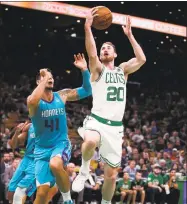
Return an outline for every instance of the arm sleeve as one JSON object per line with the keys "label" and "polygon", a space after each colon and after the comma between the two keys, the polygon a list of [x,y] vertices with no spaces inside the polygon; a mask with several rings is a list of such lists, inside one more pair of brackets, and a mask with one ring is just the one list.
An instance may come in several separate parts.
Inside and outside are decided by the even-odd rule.
{"label": "arm sleeve", "polygon": [[87,97],[91,95],[92,93],[91,85],[90,80],[90,73],[87,69],[86,71],[83,71],[82,74],[83,78],[83,82],[82,86],[76,89],[80,100],[81,99],[82,99]]}

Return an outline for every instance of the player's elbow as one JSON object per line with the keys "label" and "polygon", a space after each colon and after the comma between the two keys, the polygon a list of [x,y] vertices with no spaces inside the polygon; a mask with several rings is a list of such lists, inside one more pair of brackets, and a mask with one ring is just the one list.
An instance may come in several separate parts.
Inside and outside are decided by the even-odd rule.
{"label": "player's elbow", "polygon": [[27,103],[29,106],[33,106],[37,104],[38,103],[36,99],[34,97],[30,96],[27,98]]}
{"label": "player's elbow", "polygon": [[91,87],[86,90],[87,96],[87,97],[91,95],[92,95],[92,91]]}
{"label": "player's elbow", "polygon": [[81,87],[77,89],[77,91],[79,99],[82,99],[87,97],[91,95],[92,93],[92,91],[91,86],[86,86],[88,87]]}
{"label": "player's elbow", "polygon": [[146,62],[146,57],[144,56],[142,57],[141,58],[139,61],[141,65],[145,64]]}
{"label": "player's elbow", "polygon": [[89,89],[85,90],[83,95],[79,95],[80,100],[81,99],[89,97],[92,93],[91,89],[87,90]]}

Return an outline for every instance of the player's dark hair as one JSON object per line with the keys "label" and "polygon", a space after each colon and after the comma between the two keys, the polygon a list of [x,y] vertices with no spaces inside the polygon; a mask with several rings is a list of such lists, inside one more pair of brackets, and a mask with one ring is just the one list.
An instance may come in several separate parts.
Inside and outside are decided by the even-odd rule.
{"label": "player's dark hair", "polygon": [[[36,76],[36,81],[40,80],[40,76],[41,78],[40,73],[41,72],[38,72]],[[51,73],[52,75],[52,71],[48,68],[47,67],[47,71]]]}
{"label": "player's dark hair", "polygon": [[117,53],[115,45],[111,42],[105,42],[101,45],[103,46],[103,44],[107,44],[113,47],[113,48],[115,52],[116,53]]}

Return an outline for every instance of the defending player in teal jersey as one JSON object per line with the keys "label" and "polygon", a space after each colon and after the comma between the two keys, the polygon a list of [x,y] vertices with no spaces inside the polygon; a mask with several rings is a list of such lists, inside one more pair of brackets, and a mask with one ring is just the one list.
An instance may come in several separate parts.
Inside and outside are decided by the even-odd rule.
{"label": "defending player in teal jersey", "polygon": [[[10,202],[11,203],[16,204],[20,204],[25,203],[26,197],[27,196],[31,196],[36,190],[36,183],[34,171],[35,166],[34,163],[34,155],[35,139],[35,135],[33,125],[27,121],[25,123],[21,123],[17,126],[14,134],[10,142],[10,145],[14,151],[17,147],[26,145],[25,153],[23,158],[21,162],[15,172],[9,184],[8,189],[8,198]],[[58,190],[57,190],[56,186],[52,188],[48,194],[48,201],[56,194]]]}
{"label": "defending player in teal jersey", "polygon": [[57,92],[53,92],[54,80],[51,72],[47,69],[41,69],[39,74],[37,78],[37,86],[30,96],[28,98],[27,102],[31,119],[34,126],[36,136],[35,141],[35,172],[37,188],[37,192],[36,199],[34,204],[42,204],[46,203],[46,195],[50,189],[54,184],[56,182],[62,195],[65,204],[69,204],[73,203],[71,199],[70,190],[70,184],[68,175],[64,168],[69,161],[71,153],[71,145],[68,138],[67,119],[66,121],[65,103],[68,101],[75,101],[86,97],[91,95],[90,73],[87,68],[87,64],[83,54],[79,54],[74,56],[75,60],[74,64],[82,71],[83,81],[83,86],[75,89],[65,89]]}
{"label": "defending player in teal jersey", "polygon": [[15,172],[9,184],[8,189],[8,198],[11,202],[13,196],[13,203],[16,204],[20,204],[24,203],[24,201],[27,195],[30,196],[34,193],[36,189],[33,168],[34,170],[34,141],[35,137],[33,125],[27,121],[28,122],[22,123],[20,123],[16,128],[16,130],[10,142],[10,144],[13,150],[19,146],[24,146],[25,143],[26,145],[26,149],[24,157]]}

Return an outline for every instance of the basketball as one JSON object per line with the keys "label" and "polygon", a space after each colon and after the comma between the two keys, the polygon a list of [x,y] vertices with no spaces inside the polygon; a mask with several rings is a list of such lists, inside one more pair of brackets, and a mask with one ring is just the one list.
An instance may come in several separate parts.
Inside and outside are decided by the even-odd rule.
{"label": "basketball", "polygon": [[103,30],[108,28],[112,23],[113,17],[112,18],[112,13],[108,8],[103,6],[104,7],[99,7],[97,12],[94,14],[98,14],[99,15],[94,17],[92,26],[98,30]]}

